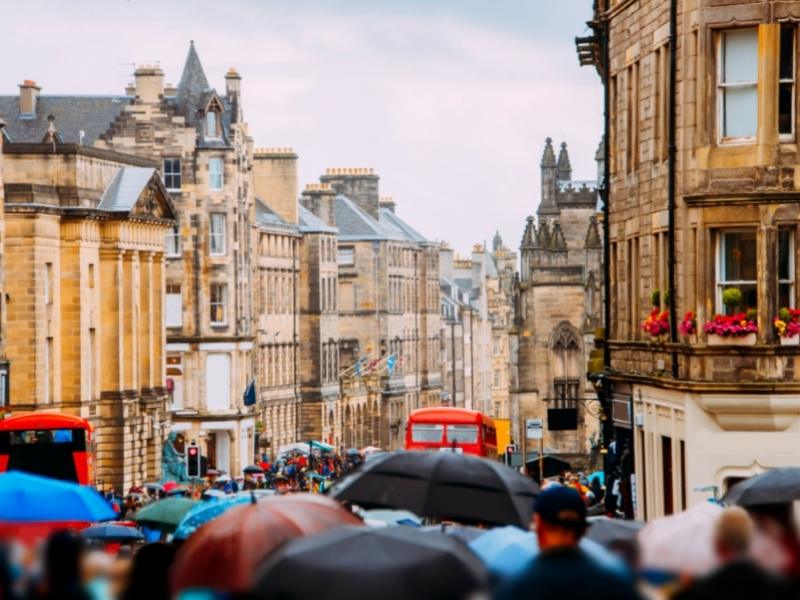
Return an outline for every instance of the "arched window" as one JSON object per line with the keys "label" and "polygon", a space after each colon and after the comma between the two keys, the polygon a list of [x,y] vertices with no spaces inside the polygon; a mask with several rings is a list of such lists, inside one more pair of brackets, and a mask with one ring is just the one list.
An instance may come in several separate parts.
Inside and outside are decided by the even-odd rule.
{"label": "arched window", "polygon": [[549,346],[552,353],[553,397],[557,400],[576,400],[579,394],[582,369],[580,355],[580,340],[577,330],[568,321],[562,321],[556,326],[551,334]]}
{"label": "arched window", "polygon": [[215,138],[219,137],[219,132],[218,115],[216,111],[210,110],[206,113],[206,137],[211,138]]}

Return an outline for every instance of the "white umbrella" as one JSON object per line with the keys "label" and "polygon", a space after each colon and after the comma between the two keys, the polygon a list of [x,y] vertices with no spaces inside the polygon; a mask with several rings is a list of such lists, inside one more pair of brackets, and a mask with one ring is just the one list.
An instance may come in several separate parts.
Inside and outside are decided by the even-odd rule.
{"label": "white umbrella", "polygon": [[703,502],[677,514],[656,519],[644,527],[638,535],[641,552],[641,560],[643,567],[678,574],[701,575],[706,574],[718,564],[713,542],[715,524],[723,509],[720,505],[710,502]]}

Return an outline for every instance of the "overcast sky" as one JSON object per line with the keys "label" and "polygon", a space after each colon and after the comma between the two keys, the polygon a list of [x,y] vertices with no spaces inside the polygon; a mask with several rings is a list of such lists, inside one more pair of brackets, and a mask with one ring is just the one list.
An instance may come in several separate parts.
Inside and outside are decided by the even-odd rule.
{"label": "overcast sky", "polygon": [[193,38],[211,85],[224,91],[224,72],[233,65],[241,72],[245,115],[257,146],[291,146],[299,153],[301,184],[316,180],[326,167],[374,167],[381,178],[381,195],[395,198],[399,214],[430,239],[444,239],[464,253],[476,242],[490,241],[497,227],[510,247],[518,247],[526,216],[533,213],[540,199],[539,164],[545,137],[569,143],[574,179],[594,179],[597,173],[593,158],[601,132],[602,93],[594,70],[578,67],[573,38],[586,32],[585,20],[590,19],[592,0],[30,0],[6,3],[1,15],[7,24],[0,39],[0,94],[16,93],[22,79],[33,79],[43,87],[42,93],[118,93],[130,81],[134,63],[161,62],[167,81],[177,84],[189,43]]}

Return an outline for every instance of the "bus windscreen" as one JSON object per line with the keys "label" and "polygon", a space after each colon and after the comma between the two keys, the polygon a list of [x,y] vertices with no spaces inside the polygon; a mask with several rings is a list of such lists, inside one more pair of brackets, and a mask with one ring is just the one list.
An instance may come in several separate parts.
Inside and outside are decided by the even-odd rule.
{"label": "bus windscreen", "polygon": [[44,430],[23,430],[0,432],[0,453],[9,455],[8,470],[17,470],[62,480],[77,481],[78,475],[75,462],[74,453],[86,451],[85,432],[80,429],[46,429]]}

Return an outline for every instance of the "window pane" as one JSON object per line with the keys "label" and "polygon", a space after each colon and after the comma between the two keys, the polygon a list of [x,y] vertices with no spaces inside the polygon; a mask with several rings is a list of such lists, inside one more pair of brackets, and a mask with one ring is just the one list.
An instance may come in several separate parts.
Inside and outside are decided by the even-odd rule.
{"label": "window pane", "polygon": [[478,426],[474,425],[447,425],[446,440],[449,443],[477,443],[478,439]]}
{"label": "window pane", "polygon": [[792,108],[793,102],[793,83],[781,83],[779,86],[779,133],[784,134],[791,134],[793,130],[792,126],[793,124],[793,112]]}
{"label": "window pane", "polygon": [[206,131],[208,137],[216,137],[218,132],[217,131],[217,116],[215,112],[209,111],[206,115]]}
{"label": "window pane", "polygon": [[743,29],[725,32],[723,41],[724,45],[723,78],[723,83],[750,82],[757,81],[758,38],[757,29]]}
{"label": "window pane", "polygon": [[790,280],[794,278],[791,272],[791,240],[792,232],[788,230],[781,230],[779,233],[779,241],[778,278],[782,280]]}
{"label": "window pane", "polygon": [[432,442],[441,443],[444,431],[444,425],[428,424],[412,424],[412,442]]}
{"label": "window pane", "polygon": [[792,291],[793,285],[789,283],[783,283],[779,285],[779,290],[778,307],[781,308],[785,307],[794,308],[794,302],[793,295]]}
{"label": "window pane", "polygon": [[221,190],[223,186],[223,164],[221,158],[211,158],[209,161],[209,187],[213,190]]}
{"label": "window pane", "polygon": [[755,281],[757,277],[756,272],[756,232],[730,232],[724,233],[724,257],[722,277],[724,282],[737,281]]}
{"label": "window pane", "polygon": [[794,24],[785,24],[781,26],[780,53],[780,68],[779,77],[783,80],[794,80],[794,42],[795,28]]}
{"label": "window pane", "polygon": [[752,137],[756,136],[757,120],[757,89],[755,85],[738,88],[726,88],[722,90],[723,95],[724,129],[723,136],[728,137]]}

